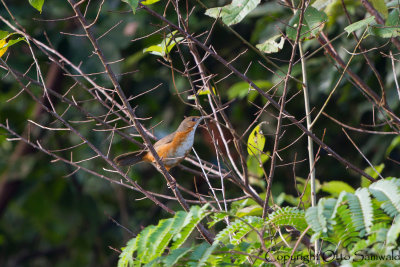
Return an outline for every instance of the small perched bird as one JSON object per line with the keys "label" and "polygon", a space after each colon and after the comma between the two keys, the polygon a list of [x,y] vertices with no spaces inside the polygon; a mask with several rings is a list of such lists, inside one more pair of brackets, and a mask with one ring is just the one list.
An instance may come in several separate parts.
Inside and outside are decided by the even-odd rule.
{"label": "small perched bird", "polygon": [[[204,117],[192,116],[184,119],[176,131],[168,135],[156,142],[153,146],[168,171],[180,163],[190,152],[193,145],[195,132],[197,127],[203,118]],[[117,165],[122,166],[126,166],[133,165],[139,162],[149,162],[155,164],[155,160],[151,152],[147,150],[142,150],[140,151],[130,152],[117,156],[114,160]]]}

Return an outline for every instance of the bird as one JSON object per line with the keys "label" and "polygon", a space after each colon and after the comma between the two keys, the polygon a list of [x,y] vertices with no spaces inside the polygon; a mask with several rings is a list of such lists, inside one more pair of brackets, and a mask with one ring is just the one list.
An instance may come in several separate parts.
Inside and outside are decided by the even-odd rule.
{"label": "bird", "polygon": [[[153,146],[168,172],[172,167],[174,167],[184,160],[185,157],[189,154],[194,142],[195,132],[200,122],[202,121],[203,117],[195,116],[191,116],[184,119],[180,124],[176,131],[168,135],[156,142]],[[145,149],[145,150],[130,152],[117,156],[114,160],[115,163],[120,166],[128,166],[136,164],[140,162],[148,162],[157,167],[155,159],[149,150]]]}

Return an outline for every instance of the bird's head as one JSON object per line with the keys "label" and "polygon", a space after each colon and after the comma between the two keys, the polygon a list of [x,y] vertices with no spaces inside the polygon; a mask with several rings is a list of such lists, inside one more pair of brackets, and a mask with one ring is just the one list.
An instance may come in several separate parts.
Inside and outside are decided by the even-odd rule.
{"label": "bird's head", "polygon": [[192,116],[185,118],[181,123],[177,131],[185,131],[189,129],[193,129],[195,130],[199,124],[203,119],[203,117],[195,116]]}

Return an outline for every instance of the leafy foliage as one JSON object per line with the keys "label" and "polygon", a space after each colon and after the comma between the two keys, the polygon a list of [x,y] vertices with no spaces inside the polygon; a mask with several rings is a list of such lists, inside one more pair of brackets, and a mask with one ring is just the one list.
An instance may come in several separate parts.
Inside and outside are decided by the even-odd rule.
{"label": "leafy foliage", "polygon": [[243,20],[246,15],[259,5],[260,0],[233,0],[232,3],[223,7],[219,7],[207,9],[205,14],[211,17],[216,18],[221,17],[223,22],[229,26],[238,23]]}
{"label": "leafy foliage", "polygon": [[[303,24],[301,28],[300,35],[300,40],[315,37],[323,29],[324,23],[327,19],[327,15],[322,11],[320,11],[311,6],[309,6],[304,12],[304,19]],[[289,24],[286,29],[286,33],[289,38],[293,40],[296,40],[297,33],[297,29],[299,24],[301,10],[298,10],[289,22]]]}
{"label": "leafy foliage", "polygon": [[[120,255],[118,266],[127,266],[145,264],[150,264],[150,266],[159,260],[158,258],[163,254],[166,248],[173,239],[170,251],[177,259],[190,251],[183,249],[178,250],[192,232],[196,226],[206,215],[207,206],[199,207],[194,205],[189,212],[178,211],[173,218],[169,219],[160,220],[158,226],[149,226],[142,230],[138,236],[130,240]],[[193,251],[192,255],[196,258],[199,253],[200,248],[198,248]],[[173,264],[172,258],[170,257],[164,260],[169,264]],[[136,251],[136,257],[132,256]]]}
{"label": "leafy foliage", "polygon": [[44,3],[44,0],[29,0],[30,5],[36,9],[41,13],[42,12],[42,8]]}

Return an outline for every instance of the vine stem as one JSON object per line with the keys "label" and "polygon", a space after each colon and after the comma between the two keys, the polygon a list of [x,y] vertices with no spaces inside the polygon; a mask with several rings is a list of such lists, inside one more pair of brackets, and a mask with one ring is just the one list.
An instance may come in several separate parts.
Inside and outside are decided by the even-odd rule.
{"label": "vine stem", "polygon": [[[306,117],[306,122],[307,130],[312,133],[312,121],[311,116],[309,95],[308,86],[306,66],[306,60],[303,51],[301,41],[298,45],[301,59],[301,66],[302,72],[304,101]],[[311,197],[311,205],[312,207],[316,206],[317,199],[316,195],[315,178],[315,167],[314,156],[313,141],[311,137],[307,135],[307,140],[308,144],[307,146],[308,150],[309,166],[310,175]],[[315,263],[319,265],[319,259],[318,255],[320,248],[320,243],[318,239],[315,242],[315,249],[314,247],[316,257],[315,258]]]}

